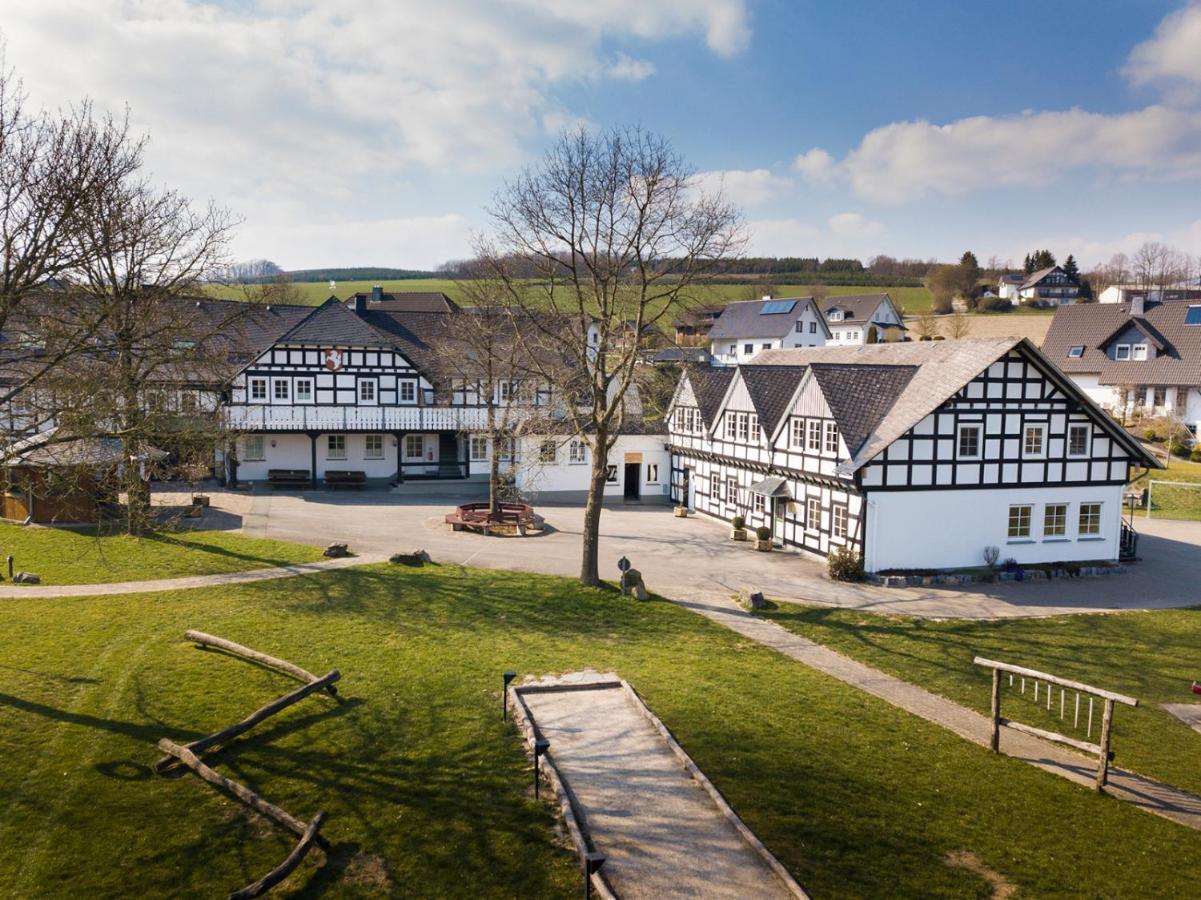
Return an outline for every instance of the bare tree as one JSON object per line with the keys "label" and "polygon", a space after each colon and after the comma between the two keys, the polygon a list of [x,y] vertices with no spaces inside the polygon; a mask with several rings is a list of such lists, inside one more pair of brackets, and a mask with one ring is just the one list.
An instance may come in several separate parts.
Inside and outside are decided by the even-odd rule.
{"label": "bare tree", "polygon": [[913,332],[917,335],[918,340],[926,341],[931,340],[940,333],[940,326],[939,321],[932,313],[924,312],[917,315],[910,320]]}
{"label": "bare tree", "polygon": [[[719,194],[708,194],[696,185],[693,171],[665,140],[635,128],[593,133],[581,128],[562,135],[539,163],[503,186],[491,209],[495,238],[478,242],[477,251],[484,268],[505,287],[507,307],[525,320],[515,331],[539,377],[552,386],[576,434],[590,447],[592,459],[582,541],[581,582],[599,584],[598,557],[599,529],[609,452],[621,430],[645,329],[696,298],[697,282],[740,251],[743,241],[740,214]],[[537,277],[514,278],[512,260],[523,260]]]}
{"label": "bare tree", "polygon": [[946,326],[947,336],[953,339],[961,339],[967,337],[971,331],[972,321],[970,317],[960,312],[957,312],[946,319]]}

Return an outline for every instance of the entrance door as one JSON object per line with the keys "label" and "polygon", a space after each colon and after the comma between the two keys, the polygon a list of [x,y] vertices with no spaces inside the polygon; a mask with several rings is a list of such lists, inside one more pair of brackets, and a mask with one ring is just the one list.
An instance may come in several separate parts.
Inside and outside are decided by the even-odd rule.
{"label": "entrance door", "polygon": [[787,508],[787,498],[775,497],[772,501],[772,527],[774,539],[783,544],[785,532],[785,515]]}
{"label": "entrance door", "polygon": [[627,500],[636,500],[640,499],[640,477],[641,463],[626,463],[624,466],[624,498]]}

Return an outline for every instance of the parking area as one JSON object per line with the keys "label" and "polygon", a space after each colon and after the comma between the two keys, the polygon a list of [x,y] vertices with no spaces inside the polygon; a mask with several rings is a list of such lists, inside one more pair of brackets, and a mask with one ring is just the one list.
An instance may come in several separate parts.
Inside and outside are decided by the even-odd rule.
{"label": "parking area", "polygon": [[[604,578],[618,578],[617,560],[626,555],[642,573],[650,590],[673,598],[697,601],[727,600],[741,590],[762,591],[767,598],[929,617],[993,618],[1187,606],[1199,603],[1196,587],[1201,581],[1201,522],[1139,521],[1142,561],[1133,565],[1129,574],[1104,578],[903,589],[835,583],[825,577],[823,562],[792,551],[755,552],[752,544],[729,541],[727,525],[704,516],[674,518],[668,506],[634,505],[606,508],[602,516],[601,573]],[[387,552],[422,547],[440,562],[572,576],[578,573],[583,509],[575,506],[539,506],[550,527],[546,534],[528,537],[491,537],[452,530],[442,519],[458,500],[442,498],[408,498],[389,493],[265,492],[248,496],[214,493],[214,505],[239,513],[246,534],[319,545],[342,540],[358,551]]]}

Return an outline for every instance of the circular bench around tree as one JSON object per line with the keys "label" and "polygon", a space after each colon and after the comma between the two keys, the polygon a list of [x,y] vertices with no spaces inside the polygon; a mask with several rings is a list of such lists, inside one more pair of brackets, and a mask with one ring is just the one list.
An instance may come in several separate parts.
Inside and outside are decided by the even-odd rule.
{"label": "circular bench around tree", "polygon": [[527,504],[507,502],[498,504],[497,512],[492,512],[488,502],[478,502],[459,505],[455,511],[445,516],[445,522],[452,525],[453,530],[460,531],[469,529],[485,534],[489,534],[498,529],[512,529],[518,534],[524,536],[528,530],[541,530],[544,525],[544,518],[534,512],[533,507]]}

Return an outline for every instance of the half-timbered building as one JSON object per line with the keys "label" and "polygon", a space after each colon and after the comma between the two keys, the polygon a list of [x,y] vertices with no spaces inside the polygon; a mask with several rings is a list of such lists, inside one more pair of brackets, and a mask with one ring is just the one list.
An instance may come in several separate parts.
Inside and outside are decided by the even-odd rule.
{"label": "half-timbered building", "polygon": [[986,547],[997,547],[1001,558],[1026,563],[1117,559],[1122,543],[1121,499],[1134,468],[1160,464],[1027,341],[1014,338],[765,351],[747,365],[685,374],[669,410],[672,498],[703,513],[724,519],[743,514],[751,527],[768,526],[779,544],[823,555],[843,547],[862,554],[867,572],[981,566]]}

